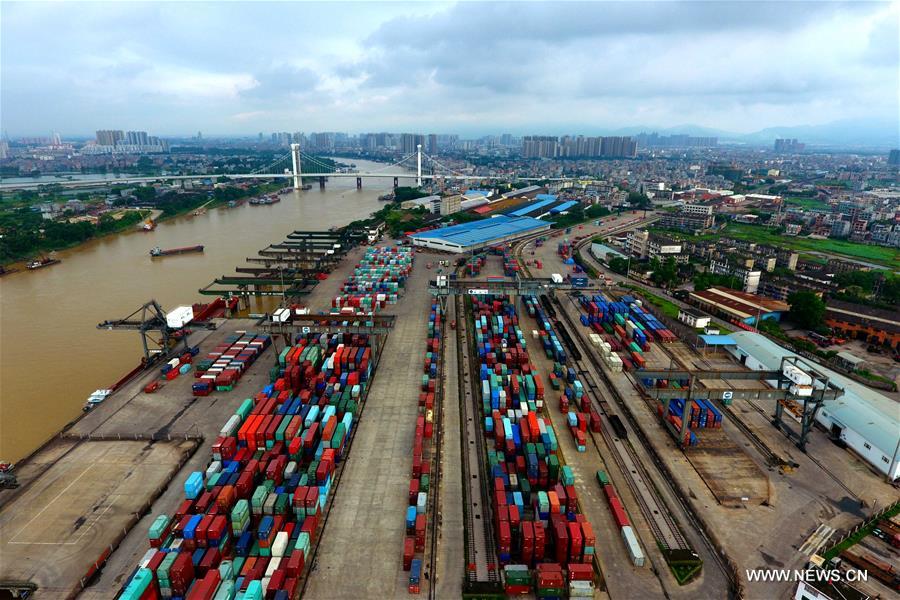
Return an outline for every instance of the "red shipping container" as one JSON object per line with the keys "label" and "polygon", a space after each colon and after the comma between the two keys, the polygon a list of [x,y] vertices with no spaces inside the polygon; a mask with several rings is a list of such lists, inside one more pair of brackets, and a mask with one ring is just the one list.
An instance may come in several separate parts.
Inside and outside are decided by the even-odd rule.
{"label": "red shipping container", "polygon": [[409,571],[411,567],[411,562],[414,556],[415,552],[415,542],[414,538],[410,537],[406,537],[404,540],[403,559],[403,568],[405,571]]}
{"label": "red shipping container", "polygon": [[569,563],[567,566],[569,581],[593,581],[593,568],[590,564],[580,563]]}

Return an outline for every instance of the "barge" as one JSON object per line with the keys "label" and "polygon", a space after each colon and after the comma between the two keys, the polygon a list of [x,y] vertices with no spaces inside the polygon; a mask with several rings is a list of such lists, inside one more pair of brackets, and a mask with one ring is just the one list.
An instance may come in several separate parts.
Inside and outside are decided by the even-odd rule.
{"label": "barge", "polygon": [[31,270],[35,270],[50,266],[61,262],[61,260],[54,258],[44,257],[46,258],[37,259],[32,261],[27,264],[27,269]]}
{"label": "barge", "polygon": [[201,253],[205,250],[203,245],[192,246],[170,249],[162,249],[158,246],[151,249],[149,253],[151,257],[160,257],[192,253]]}

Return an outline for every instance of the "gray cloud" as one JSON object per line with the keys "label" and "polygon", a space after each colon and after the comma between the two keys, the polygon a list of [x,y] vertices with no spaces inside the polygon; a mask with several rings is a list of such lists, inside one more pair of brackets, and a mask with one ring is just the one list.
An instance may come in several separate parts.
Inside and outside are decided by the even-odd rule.
{"label": "gray cloud", "polygon": [[4,2],[0,46],[2,125],[13,134],[44,133],[52,129],[74,134],[107,127],[138,127],[164,134],[197,131],[247,133],[263,130],[369,130],[392,129],[537,132],[592,131],[635,125],[697,124],[735,130],[822,122],[864,116],[897,120],[898,6],[877,2],[662,2],[401,4],[397,3],[87,3],[43,4]]}

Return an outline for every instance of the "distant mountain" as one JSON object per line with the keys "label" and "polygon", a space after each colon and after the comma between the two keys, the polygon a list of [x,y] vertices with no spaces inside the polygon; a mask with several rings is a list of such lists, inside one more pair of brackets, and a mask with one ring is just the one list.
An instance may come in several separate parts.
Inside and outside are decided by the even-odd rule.
{"label": "distant mountain", "polygon": [[776,138],[796,138],[801,142],[811,146],[900,148],[900,122],[894,121],[870,119],[848,119],[820,125],[807,125],[771,127],[750,133],[738,133],[690,124],[671,127],[638,126],[619,128],[608,132],[607,135],[636,135],[643,132],[650,133],[655,132],[661,135],[683,134],[701,137],[718,137],[721,142],[733,142],[764,146],[771,146]]}
{"label": "distant mountain", "polygon": [[900,124],[884,120],[865,119],[843,120],[821,125],[805,125],[789,127],[770,127],[742,137],[746,142],[769,143],[778,138],[795,138],[809,145],[836,145],[886,147],[896,148],[900,143]]}

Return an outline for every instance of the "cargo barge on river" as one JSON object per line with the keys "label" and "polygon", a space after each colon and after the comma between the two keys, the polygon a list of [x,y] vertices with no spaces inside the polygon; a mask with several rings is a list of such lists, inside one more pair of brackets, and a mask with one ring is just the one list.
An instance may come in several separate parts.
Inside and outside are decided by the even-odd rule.
{"label": "cargo barge on river", "polygon": [[149,253],[151,257],[160,257],[192,253],[202,253],[204,250],[204,245],[194,245],[196,246],[183,247],[171,249],[162,249],[158,246],[151,249]]}

